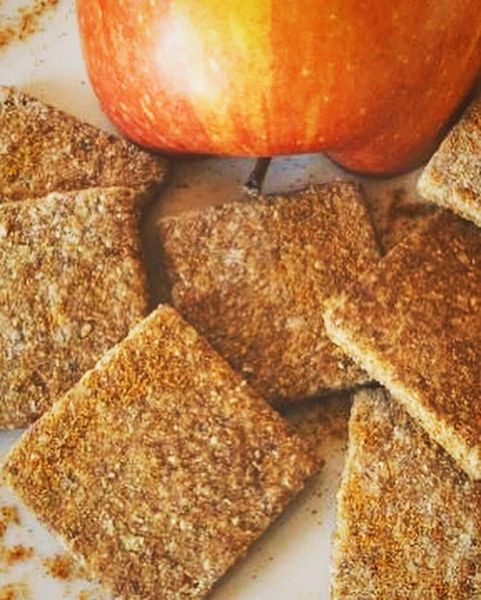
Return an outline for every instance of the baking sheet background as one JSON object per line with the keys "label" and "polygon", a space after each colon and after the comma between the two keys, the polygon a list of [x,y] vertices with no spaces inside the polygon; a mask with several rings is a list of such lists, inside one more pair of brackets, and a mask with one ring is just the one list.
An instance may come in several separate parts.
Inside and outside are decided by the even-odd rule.
{"label": "baking sheet background", "polygon": [[[326,463],[324,470],[252,550],[247,558],[228,575],[212,596],[216,600],[323,600],[328,598],[330,542],[334,521],[335,496],[339,483],[346,443],[346,419],[338,416],[331,420],[329,402],[321,401],[314,407],[304,407],[297,411],[297,418],[308,418],[316,425]],[[76,26],[73,0],[61,0],[59,6],[42,22],[43,30],[29,39],[0,52],[0,84],[13,84],[102,128],[113,130],[99,108],[88,81],[82,60]],[[242,186],[254,162],[250,160],[216,159],[196,159],[176,162],[168,184],[146,221],[145,234],[152,274],[157,274],[155,243],[153,233],[156,219],[162,215],[242,197]],[[24,583],[29,586],[31,600],[77,600],[81,591],[89,591],[89,599],[104,598],[96,586],[80,580],[64,582],[48,577],[41,560],[62,550],[31,514],[21,508],[21,525],[9,528],[5,541],[8,545],[23,544],[36,548],[33,558],[7,570],[0,569],[0,586],[7,583]],[[386,181],[364,180],[363,184],[369,201],[374,210],[373,216],[383,235],[398,235],[409,227],[416,211],[405,210],[405,206],[416,200],[413,188],[417,173]],[[265,183],[265,191],[286,191],[335,177],[354,179],[353,175],[345,173],[321,155],[274,159]],[[7,451],[18,436],[18,432],[0,433],[0,456]],[[0,487],[0,506],[12,502],[11,494]],[[154,276],[154,292],[158,300],[161,289],[159,278]],[[9,7],[25,5],[25,0],[8,0]]]}

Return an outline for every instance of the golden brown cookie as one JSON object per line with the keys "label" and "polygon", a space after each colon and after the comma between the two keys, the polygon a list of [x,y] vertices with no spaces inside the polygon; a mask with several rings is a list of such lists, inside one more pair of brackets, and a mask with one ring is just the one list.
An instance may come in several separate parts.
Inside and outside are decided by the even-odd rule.
{"label": "golden brown cookie", "polygon": [[471,223],[463,220],[448,211],[443,211],[418,232],[400,243],[373,269],[332,302],[326,314],[326,329],[332,339],[376,380],[383,384],[436,441],[444,447],[470,476],[477,479],[481,478],[481,402],[480,397],[481,327],[481,231]]}
{"label": "golden brown cookie", "polygon": [[318,466],[318,460],[290,426],[235,374],[221,357],[170,307],[161,306],[102,358],[37,424],[26,433],[7,458],[3,471],[5,480],[84,565],[89,575],[103,582],[112,595],[127,600],[158,600],[160,590],[163,600],[204,598],[231,565],[239,559],[299,490]]}
{"label": "golden brown cookie", "polygon": [[440,598],[466,600],[481,597],[481,484],[472,481],[457,467],[448,454],[429,437],[387,393],[380,389],[359,391],[355,396],[349,428],[349,450],[339,494],[332,571],[332,600],[415,600]]}
{"label": "golden brown cookie", "polygon": [[447,208],[472,221],[481,227],[481,98],[473,103],[459,123],[452,130],[431,159],[424,171],[419,181],[418,186],[419,191],[424,198],[443,207]]}
{"label": "golden brown cookie", "polygon": [[144,151],[133,144],[105,133],[100,130],[38,100],[14,88],[0,86],[0,201],[4,202],[27,198],[40,197],[52,192],[62,192],[97,187],[121,186],[153,191],[164,181],[167,169],[167,160]]}
{"label": "golden brown cookie", "polygon": [[322,316],[325,301],[331,294],[339,292],[379,259],[379,250],[371,224],[358,187],[351,183],[331,182],[288,196],[268,196],[249,201],[232,203],[161,220],[159,226],[164,266],[172,286],[172,301],[177,310],[205,336],[219,353],[265,398],[277,405],[295,402],[329,391],[349,388],[367,381],[367,375],[354,365],[326,336]]}
{"label": "golden brown cookie", "polygon": [[74,384],[91,367],[102,354],[126,335],[131,327],[147,314],[148,298],[139,237],[135,192],[122,188],[111,188],[50,195],[44,198],[0,205],[0,427],[22,427],[28,425]]}

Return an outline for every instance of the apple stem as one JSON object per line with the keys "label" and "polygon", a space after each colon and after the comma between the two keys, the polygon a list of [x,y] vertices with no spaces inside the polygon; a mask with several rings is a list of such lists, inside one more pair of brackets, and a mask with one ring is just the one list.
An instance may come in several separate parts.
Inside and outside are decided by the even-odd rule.
{"label": "apple stem", "polygon": [[265,178],[271,162],[271,157],[263,157],[256,160],[254,167],[247,180],[244,186],[246,191],[248,195],[256,196],[260,195]]}

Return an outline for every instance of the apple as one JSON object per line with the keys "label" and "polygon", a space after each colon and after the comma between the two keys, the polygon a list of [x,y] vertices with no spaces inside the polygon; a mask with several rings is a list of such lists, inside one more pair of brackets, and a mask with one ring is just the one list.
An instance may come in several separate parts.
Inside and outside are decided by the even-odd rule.
{"label": "apple", "polygon": [[80,29],[88,71],[94,88],[107,115],[129,138],[149,147],[173,152],[247,156],[260,156],[325,151],[348,169],[379,174],[401,171],[417,165],[432,151],[446,123],[459,107],[481,74],[481,0],[212,0],[77,0]]}

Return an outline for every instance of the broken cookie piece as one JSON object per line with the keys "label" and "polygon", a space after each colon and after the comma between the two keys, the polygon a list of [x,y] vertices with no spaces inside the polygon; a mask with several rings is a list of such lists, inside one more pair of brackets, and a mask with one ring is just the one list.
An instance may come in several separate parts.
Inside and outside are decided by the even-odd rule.
{"label": "broken cookie piece", "polygon": [[0,86],[0,202],[10,201],[43,196],[52,192],[61,192],[96,187],[108,187],[115,186],[130,187],[150,192],[159,187],[166,175],[167,161],[163,158],[149,153],[126,141],[107,134],[100,130],[38,100],[14,88]]}
{"label": "broken cookie piece", "polygon": [[356,393],[349,428],[349,450],[338,498],[337,522],[334,543],[331,600],[387,599],[406,600],[426,598],[453,598],[465,600],[481,597],[481,484],[470,480],[443,449],[431,440],[419,425],[384,390],[363,390]]}
{"label": "broken cookie piece", "polygon": [[468,475],[476,479],[481,479],[481,403],[480,399],[481,323],[481,231],[472,224],[444,210],[418,232],[400,243],[373,269],[331,303],[326,314],[326,327],[331,339],[369,373],[372,378],[382,383],[435,440],[447,450]]}
{"label": "broken cookie piece", "polygon": [[3,470],[4,479],[83,564],[88,574],[104,583],[111,595],[128,600],[158,600],[160,589],[165,600],[184,598],[204,598],[227,569],[244,554],[317,468],[317,460],[287,423],[235,374],[228,365],[171,307],[161,306],[102,358],[37,424],[26,433],[7,458]]}
{"label": "broken cookie piece", "polygon": [[32,422],[85,373],[107,349],[125,337],[131,327],[147,315],[148,299],[139,236],[135,192],[126,189],[112,188],[103,190],[95,189],[74,193],[52,194],[44,198],[0,205],[0,414],[0,427],[23,427]]}
{"label": "broken cookie piece", "polygon": [[428,164],[419,180],[418,187],[420,194],[429,201],[449,209],[474,222],[477,226],[481,228],[481,98],[473,103],[459,123],[452,130]]}
{"label": "broken cookie piece", "polygon": [[331,182],[288,196],[269,196],[247,202],[238,202],[162,219],[159,225],[164,266],[171,283],[173,304],[262,396],[277,405],[299,401],[327,391],[346,389],[367,381],[367,375],[354,365],[326,336],[322,316],[325,301],[331,295],[340,291],[379,259],[379,251],[371,224],[358,187],[351,183]]}

